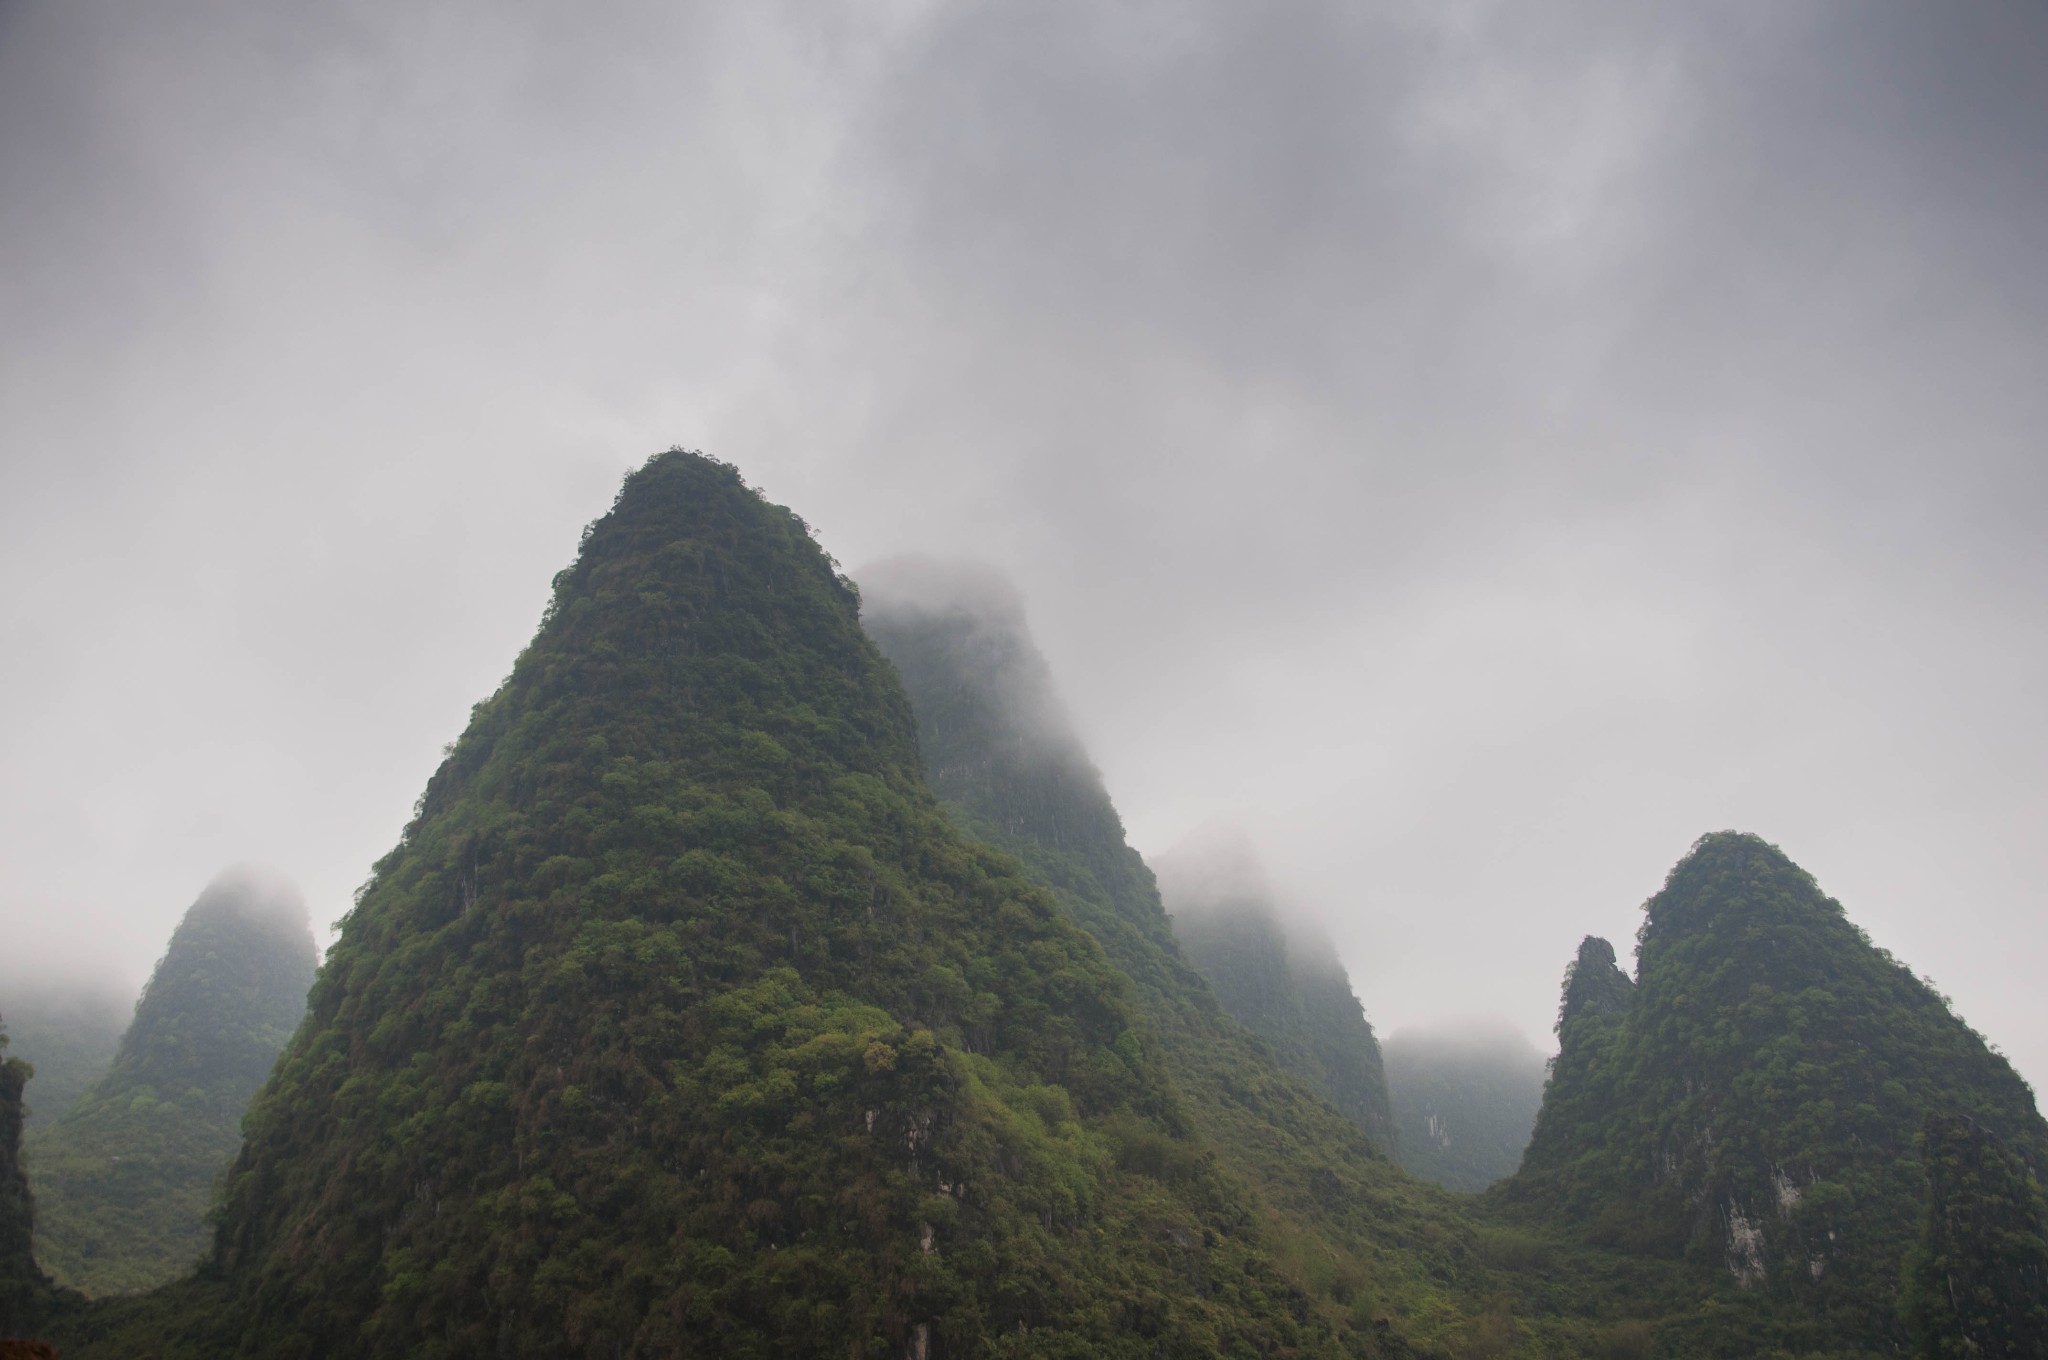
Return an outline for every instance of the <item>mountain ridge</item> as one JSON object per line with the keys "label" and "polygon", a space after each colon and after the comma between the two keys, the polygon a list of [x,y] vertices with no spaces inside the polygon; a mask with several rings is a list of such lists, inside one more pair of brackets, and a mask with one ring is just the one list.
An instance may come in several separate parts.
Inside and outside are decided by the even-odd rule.
{"label": "mountain ridge", "polygon": [[1958,1113],[1983,1121],[2040,1166],[2048,1135],[2027,1084],[1912,971],[1880,949],[1778,848],[1749,833],[1719,832],[1701,838],[1646,905],[1634,981],[1621,973],[1606,942],[1589,936],[1567,976],[1559,1022],[1560,1052],[1522,1171],[1502,1188],[1508,1200],[1547,1205],[1586,1226],[1597,1238],[1651,1253],[1677,1253],[1710,1263],[1831,1335],[1889,1347],[1905,1339],[1892,1309],[1900,1260],[1914,1239],[1926,1186],[1914,1145],[1925,1117]]}

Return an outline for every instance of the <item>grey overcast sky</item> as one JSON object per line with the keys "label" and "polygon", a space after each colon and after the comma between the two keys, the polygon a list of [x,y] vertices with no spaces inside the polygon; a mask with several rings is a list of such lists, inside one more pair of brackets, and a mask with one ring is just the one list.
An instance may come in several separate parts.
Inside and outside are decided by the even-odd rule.
{"label": "grey overcast sky", "polygon": [[851,566],[901,551],[975,556],[1009,573],[1138,846],[1156,851],[1215,818],[1243,826],[1292,900],[1325,917],[1380,1028],[1492,1010],[1546,1042],[1561,970],[1587,931],[1629,945],[1642,902],[1699,833],[1741,827],[1776,841],[2039,1082],[2048,1078],[2048,533],[2048,9],[2028,3],[1297,3],[625,4],[0,0],[0,971],[145,973],[185,905],[230,861],[279,865],[330,921],[396,835],[439,754],[533,630],[554,574],[630,465],[673,443],[729,458]]}

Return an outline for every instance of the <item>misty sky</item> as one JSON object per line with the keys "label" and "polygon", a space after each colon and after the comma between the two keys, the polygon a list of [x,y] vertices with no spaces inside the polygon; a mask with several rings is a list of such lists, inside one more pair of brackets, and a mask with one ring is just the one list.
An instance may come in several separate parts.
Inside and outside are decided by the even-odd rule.
{"label": "misty sky", "polygon": [[112,971],[137,986],[182,910],[225,863],[267,861],[303,883],[316,921],[332,921],[399,830],[438,757],[532,632],[555,574],[630,465],[674,443],[731,459],[850,566],[904,551],[980,557],[1009,574],[1139,848],[1160,850],[1213,818],[1242,825],[1289,896],[1324,916],[1379,1027],[1495,1010],[1546,1043],[1561,970],[1589,930],[1628,950],[1643,901],[1699,833],[1751,829],[1778,843],[2038,1081],[2048,1080],[2048,534],[2048,9],[2018,4],[1015,3],[727,4],[0,2],[0,971]]}

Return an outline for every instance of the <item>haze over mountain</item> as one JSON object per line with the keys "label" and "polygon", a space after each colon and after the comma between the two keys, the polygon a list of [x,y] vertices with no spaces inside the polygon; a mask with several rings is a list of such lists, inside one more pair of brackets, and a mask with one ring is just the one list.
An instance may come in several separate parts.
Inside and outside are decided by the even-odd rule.
{"label": "haze over mountain", "polygon": [[1389,1101],[1398,1130],[1400,1163],[1413,1174],[1455,1190],[1478,1191],[1515,1172],[1530,1139],[1548,1075],[1546,1059],[1520,1031],[1497,1017],[1468,1017],[1434,1026],[1397,1030],[1382,1042]]}
{"label": "haze over mountain", "polygon": [[34,1093],[28,1104],[26,1129],[30,1134],[61,1116],[82,1093],[103,1075],[114,1059],[123,1032],[132,1017],[135,998],[102,980],[36,978],[29,959],[14,959],[14,971],[0,978],[0,1014],[6,1017],[14,1054],[35,1066]]}
{"label": "haze over mountain", "polygon": [[1249,841],[1230,829],[1211,826],[1156,859],[1162,895],[1185,953],[1212,985],[1224,1007],[1273,1046],[1284,1066],[1308,1080],[1391,1155],[1398,1143],[1379,1045],[1344,967],[1319,924],[1284,916]]}
{"label": "haze over mountain", "polygon": [[2048,764],[2048,469],[2040,455],[2048,301],[2037,238],[2048,211],[2041,5],[1588,3],[980,4],[694,6],[611,0],[580,6],[62,2],[0,6],[0,578],[0,709],[15,715],[0,763],[0,923],[53,971],[145,976],[183,903],[169,889],[246,854],[292,867],[321,927],[340,916],[475,700],[501,679],[586,520],[647,448],[707,447],[810,517],[848,563],[914,550],[991,559],[1014,581],[1136,845],[1159,849],[1213,817],[1245,827],[1285,896],[1317,910],[1382,1030],[1484,1007],[1547,1034],[1560,963],[1586,932],[1625,941],[1645,885],[1703,828],[1754,825],[1789,847],[2038,1081],[2048,1081],[2048,1018],[2031,961],[2048,953],[2041,781]]}
{"label": "haze over mountain", "polygon": [[[303,1016],[317,960],[303,899],[295,885],[269,870],[240,865],[218,874],[186,911],[141,997],[107,1071],[27,1141],[27,1162],[37,1202],[36,1251],[40,1265],[62,1285],[94,1294],[135,1292],[188,1274],[210,1244],[208,1217],[218,1179],[242,1146],[242,1116]],[[40,1067],[28,1096],[32,1105],[40,1095]]]}
{"label": "haze over mountain", "polygon": [[[1522,1171],[1484,1196],[1456,1196],[1412,1179],[1291,1065],[1358,1048],[1297,1042],[1334,1014],[1371,1039],[1348,984],[1338,1009],[1275,1005],[1325,953],[1284,918],[1250,866],[1211,835],[1173,871],[1193,929],[1256,927],[1216,977],[1278,1040],[1254,1035],[1190,963],[1017,610],[984,585],[862,599],[798,517],[755,493],[728,464],[672,449],[634,473],[563,572],[537,634],[446,755],[397,847],[377,864],[313,989],[309,1012],[248,1112],[206,1255],[193,1273],[144,1295],[93,1300],[51,1289],[24,1252],[0,1252],[0,1299],[73,1360],[205,1357],[815,1355],[1538,1357],[1867,1357],[1875,1350],[2025,1336],[2048,1227],[2032,1171],[2048,1142],[2027,1086],[1914,975],[1877,949],[1773,846],[1733,832],[1703,837],[1649,904],[1637,981],[1588,937],[1566,983],[1559,1060]],[[104,1086],[119,1078],[180,977],[254,978],[179,935]],[[138,1085],[119,1103],[84,1097],[53,1134],[107,1105],[148,1114],[170,1103]],[[151,1047],[168,1082],[193,1047],[162,1027]],[[1955,1291],[2002,1280],[2023,1288],[1997,1308]],[[0,1232],[28,1227],[20,1193],[0,1195]],[[19,1114],[19,1063],[0,1089],[0,1127]]]}

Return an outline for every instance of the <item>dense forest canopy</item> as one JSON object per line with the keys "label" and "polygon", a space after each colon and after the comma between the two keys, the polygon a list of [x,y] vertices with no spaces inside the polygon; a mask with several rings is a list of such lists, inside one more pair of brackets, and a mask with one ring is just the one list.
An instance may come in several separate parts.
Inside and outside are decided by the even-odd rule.
{"label": "dense forest canopy", "polygon": [[32,1253],[33,1199],[21,1155],[24,1118],[24,1089],[33,1073],[32,1064],[8,1054],[9,1040],[4,1015],[0,1015],[0,1336],[16,1331],[28,1323],[32,1308],[45,1282]]}
{"label": "dense forest canopy", "polygon": [[28,1139],[28,1160],[38,1200],[37,1249],[40,1262],[59,1282],[94,1294],[136,1291],[187,1273],[209,1245],[207,1218],[218,1178],[242,1146],[241,1117],[303,1016],[317,958],[305,906],[295,887],[261,871],[238,867],[217,877],[186,912],[144,991],[108,1070],[53,1121]]}
{"label": "dense forest canopy", "polygon": [[1382,1045],[1390,1102],[1399,1132],[1398,1152],[1402,1165],[1413,1174],[1455,1190],[1479,1191],[1516,1171],[1532,1132],[1547,1077],[1547,1062],[1526,1037],[1502,1021],[1465,1021],[1396,1030]]}
{"label": "dense forest canopy", "polygon": [[13,970],[0,979],[0,1013],[6,1014],[15,1054],[35,1067],[34,1089],[28,1104],[26,1129],[31,1136],[64,1114],[110,1067],[134,1008],[135,997],[101,981],[78,978],[51,979],[34,977],[25,959],[15,959]]}
{"label": "dense forest canopy", "polygon": [[2035,1168],[1992,1130],[1968,1116],[1936,1113],[1928,1118],[1915,1145],[1929,1185],[1919,1241],[1907,1260],[1899,1310],[1922,1360],[1967,1360],[1971,1357],[2008,1357],[2012,1360],[2037,1360],[2048,1355],[2048,1211]]}
{"label": "dense forest canopy", "polygon": [[378,864],[313,990],[310,1016],[253,1108],[220,1215],[214,1343],[251,1355],[823,1355],[1328,1353],[1349,1327],[1277,1272],[1243,1195],[1202,1147],[1133,1007],[1129,983],[1016,862],[955,832],[923,785],[910,706],[856,621],[856,595],[794,515],[759,498],[725,464],[673,451],[636,472],[563,574],[539,633],[435,773],[400,844]]}
{"label": "dense forest canopy", "polygon": [[[1702,838],[1648,905],[1634,978],[1591,936],[1567,971],[1557,1057],[1520,1171],[1483,1195],[1453,1195],[1400,1169],[1378,1043],[1327,940],[1289,920],[1243,857],[1174,856],[1165,901],[1063,711],[1014,597],[984,574],[900,563],[868,575],[866,603],[797,519],[714,460],[671,450],[632,475],[561,575],[537,635],[446,754],[397,846],[375,866],[299,1017],[288,955],[311,967],[303,915],[202,898],[174,939],[108,1074],[47,1132],[155,1129],[159,1171],[209,1119],[242,1120],[198,1270],[142,1295],[88,1299],[52,1286],[28,1250],[34,1207],[14,1157],[28,1064],[0,1064],[0,1304],[81,1359],[590,1356],[1185,1356],[1860,1360],[1916,1344],[1929,1356],[1994,1353],[2033,1326],[2047,1248],[2040,1227],[2041,1118],[2010,1068],[1771,845],[1733,832]],[[1395,1044],[1397,1082],[1444,1131],[1407,1154],[1485,1146],[1500,1165],[1527,1122],[1531,1053],[1461,1040]],[[246,1113],[221,1074],[260,1088]]]}
{"label": "dense forest canopy", "polygon": [[1229,831],[1212,827],[1158,860],[1164,898],[1178,937],[1192,962],[1211,983],[1224,1007],[1271,1044],[1283,1064],[1314,1086],[1390,1153],[1398,1142],[1378,1041],[1329,938],[1315,923],[1285,916],[1248,842]]}
{"label": "dense forest canopy", "polygon": [[1646,906],[1634,983],[1619,971],[1607,942],[1588,938],[1567,974],[1559,1025],[1561,1050],[1522,1172],[1505,1188],[1509,1199],[1565,1213],[1602,1239],[1647,1252],[1681,1253],[1709,1264],[1814,1323],[1814,1335],[1886,1348],[1904,1342],[1894,1306],[1901,1260],[1916,1238],[1927,1181],[1915,1142],[1929,1116],[1965,1115],[2006,1140],[2034,1166],[2048,1153],[2048,1134],[2027,1084],[1910,969],[1874,945],[1802,869],[1757,836],[1727,832],[1703,837]]}

